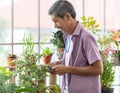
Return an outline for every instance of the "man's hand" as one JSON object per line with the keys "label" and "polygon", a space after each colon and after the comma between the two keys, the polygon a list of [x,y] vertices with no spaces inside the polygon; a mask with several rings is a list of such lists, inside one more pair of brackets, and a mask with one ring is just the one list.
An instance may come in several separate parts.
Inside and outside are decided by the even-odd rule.
{"label": "man's hand", "polygon": [[62,64],[62,61],[54,61],[56,62],[49,63],[48,66],[53,67],[57,65]]}
{"label": "man's hand", "polygon": [[67,66],[63,65],[55,65],[57,66],[53,66],[52,69],[54,69],[55,73],[61,75],[65,75],[63,74],[67,73]]}
{"label": "man's hand", "polygon": [[50,63],[46,66],[48,66],[50,71],[49,72],[56,74],[56,73],[55,69],[52,68],[58,65],[61,65],[62,63],[62,61],[57,61],[55,62]]}

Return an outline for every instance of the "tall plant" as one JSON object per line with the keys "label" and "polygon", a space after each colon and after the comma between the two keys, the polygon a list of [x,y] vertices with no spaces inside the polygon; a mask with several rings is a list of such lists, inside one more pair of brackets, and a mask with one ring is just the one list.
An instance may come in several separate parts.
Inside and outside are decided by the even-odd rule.
{"label": "tall plant", "polygon": [[47,77],[46,73],[47,71],[45,66],[43,65],[39,65],[37,64],[38,54],[34,52],[34,43],[33,36],[31,34],[27,33],[25,33],[23,40],[24,45],[23,46],[23,53],[20,55],[16,61],[17,66],[16,67],[16,74],[19,78],[19,86],[18,93],[21,92],[25,92],[29,93],[27,92],[34,93],[43,93],[43,92],[45,93],[47,89],[48,90],[52,88],[49,88],[49,87],[45,85],[45,78]]}

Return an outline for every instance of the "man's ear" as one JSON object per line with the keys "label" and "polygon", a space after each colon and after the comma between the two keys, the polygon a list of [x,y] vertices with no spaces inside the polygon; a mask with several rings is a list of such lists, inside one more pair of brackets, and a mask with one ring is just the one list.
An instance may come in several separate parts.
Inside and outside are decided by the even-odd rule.
{"label": "man's ear", "polygon": [[69,13],[65,13],[64,18],[64,20],[69,21],[71,17],[71,15]]}

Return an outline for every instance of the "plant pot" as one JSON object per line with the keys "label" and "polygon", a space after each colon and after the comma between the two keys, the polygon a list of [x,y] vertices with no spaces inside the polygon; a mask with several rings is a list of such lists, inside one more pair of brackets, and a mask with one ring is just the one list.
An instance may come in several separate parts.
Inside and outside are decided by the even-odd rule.
{"label": "plant pot", "polygon": [[16,61],[17,57],[15,54],[9,54],[7,58],[7,64],[9,67],[10,72],[11,71],[15,70],[14,66],[16,66],[15,59]]}
{"label": "plant pot", "polygon": [[57,51],[57,56],[59,60],[62,59],[64,51],[64,48],[58,48]]}
{"label": "plant pot", "polygon": [[43,60],[44,64],[49,64],[50,63],[52,58],[52,54],[48,55],[44,55],[43,57]]}
{"label": "plant pot", "polygon": [[100,93],[114,93],[114,88],[106,88],[108,89],[104,89],[100,90],[103,92]]}

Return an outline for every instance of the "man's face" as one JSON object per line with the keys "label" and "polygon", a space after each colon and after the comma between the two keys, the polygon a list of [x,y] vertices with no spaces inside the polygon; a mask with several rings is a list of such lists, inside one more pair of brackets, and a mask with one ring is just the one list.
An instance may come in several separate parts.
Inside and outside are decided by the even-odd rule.
{"label": "man's face", "polygon": [[69,28],[68,25],[68,21],[64,18],[63,18],[56,16],[54,14],[52,15],[51,15],[53,23],[54,21],[55,28],[61,29],[63,33],[64,32],[68,32],[69,31],[68,28]]}

